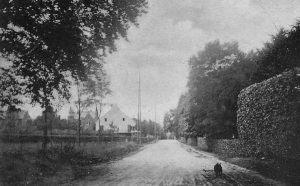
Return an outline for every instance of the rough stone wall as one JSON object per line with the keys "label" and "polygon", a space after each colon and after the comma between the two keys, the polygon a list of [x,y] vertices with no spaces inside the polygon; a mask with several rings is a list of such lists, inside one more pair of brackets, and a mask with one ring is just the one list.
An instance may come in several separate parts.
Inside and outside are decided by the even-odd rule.
{"label": "rough stone wall", "polygon": [[298,68],[284,73],[257,84],[254,84],[242,90],[238,98],[237,126],[240,140],[243,145],[244,154],[251,156],[264,156],[287,157],[293,157],[300,158],[300,90],[300,69]]}
{"label": "rough stone wall", "polygon": [[239,156],[243,156],[243,149],[240,140],[236,139],[224,139],[220,140],[214,140],[212,143],[211,147],[213,152],[217,153],[218,154],[222,154],[231,157]]}
{"label": "rough stone wall", "polygon": [[225,155],[229,157],[241,156],[245,155],[243,153],[243,146],[241,145],[241,141],[238,139],[209,139],[200,137],[197,139],[198,145],[197,143],[197,147],[201,150],[212,152],[219,154]]}
{"label": "rough stone wall", "polygon": [[282,158],[300,159],[300,68],[297,68],[279,75],[257,84],[254,84],[242,90],[238,98],[237,126],[238,128],[239,139],[209,139],[200,137],[196,140],[191,138],[187,139],[187,144],[192,145],[196,142],[199,149],[229,156],[268,156]]}

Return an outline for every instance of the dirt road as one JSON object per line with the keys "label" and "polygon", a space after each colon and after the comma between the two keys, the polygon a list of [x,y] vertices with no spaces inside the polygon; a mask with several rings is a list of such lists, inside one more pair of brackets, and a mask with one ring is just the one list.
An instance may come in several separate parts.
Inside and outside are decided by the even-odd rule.
{"label": "dirt road", "polygon": [[[255,185],[259,186],[268,185],[285,185],[283,184],[266,178],[256,173],[232,164],[221,161],[210,155],[204,152],[194,150],[188,146],[180,143],[177,141],[163,140],[156,143],[147,145],[139,152],[123,159],[94,167],[97,173],[82,180],[71,184],[78,185],[96,186],[119,185],[131,185],[135,186],[152,185],[166,186],[167,185],[211,185],[216,186],[220,185],[225,186],[238,185]],[[221,162],[224,174],[221,178],[216,178],[213,171],[213,167],[217,162]]]}

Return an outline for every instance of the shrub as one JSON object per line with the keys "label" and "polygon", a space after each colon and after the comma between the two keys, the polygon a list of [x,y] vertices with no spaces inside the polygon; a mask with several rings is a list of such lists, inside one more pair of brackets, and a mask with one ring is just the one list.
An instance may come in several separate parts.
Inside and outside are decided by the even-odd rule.
{"label": "shrub", "polygon": [[240,138],[245,148],[246,154],[251,155],[276,156],[281,157],[300,157],[300,124],[299,120],[300,112],[299,90],[300,84],[300,68],[295,68],[295,69],[288,71],[257,84],[254,84],[242,90],[239,95],[238,98],[237,125]]}

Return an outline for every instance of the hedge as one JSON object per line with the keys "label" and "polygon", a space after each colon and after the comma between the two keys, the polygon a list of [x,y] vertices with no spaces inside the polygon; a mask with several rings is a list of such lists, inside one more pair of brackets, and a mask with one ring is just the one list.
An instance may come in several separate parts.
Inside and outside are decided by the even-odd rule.
{"label": "hedge", "polygon": [[238,129],[239,137],[244,146],[244,150],[247,155],[267,156],[300,158],[300,90],[300,68],[296,68],[294,69],[271,78],[260,83],[254,84],[242,90],[238,97],[237,125]]}

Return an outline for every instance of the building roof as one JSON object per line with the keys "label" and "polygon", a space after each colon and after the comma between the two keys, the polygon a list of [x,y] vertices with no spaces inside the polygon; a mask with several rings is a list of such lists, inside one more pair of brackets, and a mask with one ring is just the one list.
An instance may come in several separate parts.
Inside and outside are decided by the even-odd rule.
{"label": "building roof", "polygon": [[126,120],[127,122],[125,123],[135,123],[133,119],[132,118],[127,116],[124,112],[123,113],[117,105],[113,105],[109,111],[103,115],[100,119],[103,120],[106,118],[111,118],[109,119],[114,120],[118,118],[126,118]]}
{"label": "building roof", "polygon": [[126,114],[122,112],[118,106],[117,105],[113,105],[110,110],[101,117],[101,118],[105,118],[106,116],[118,114],[118,115],[122,114],[120,115],[125,115],[126,117]]}

